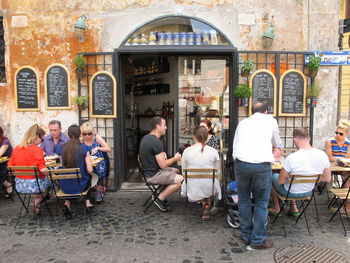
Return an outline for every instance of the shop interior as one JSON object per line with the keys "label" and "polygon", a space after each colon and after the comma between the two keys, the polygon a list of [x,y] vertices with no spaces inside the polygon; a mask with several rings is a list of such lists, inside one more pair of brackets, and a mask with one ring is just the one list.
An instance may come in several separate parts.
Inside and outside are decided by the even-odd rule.
{"label": "shop interior", "polygon": [[125,70],[126,74],[125,83],[125,118],[128,182],[141,182],[142,178],[138,174],[138,165],[137,160],[139,144],[143,136],[150,132],[150,119],[155,116],[161,116],[165,118],[168,127],[166,135],[161,138],[166,154],[171,157],[178,151],[182,150],[193,143],[192,134],[193,129],[198,125],[201,119],[207,118],[211,120],[213,129],[220,142],[220,151],[226,144],[225,139],[228,135],[229,96],[228,79],[228,58],[224,57],[148,55],[150,56],[133,55],[126,58]]}

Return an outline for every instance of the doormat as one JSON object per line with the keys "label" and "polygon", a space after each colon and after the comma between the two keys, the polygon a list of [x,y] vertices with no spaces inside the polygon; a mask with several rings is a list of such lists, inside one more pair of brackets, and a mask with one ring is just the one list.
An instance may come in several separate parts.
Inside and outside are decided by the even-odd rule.
{"label": "doormat", "polygon": [[343,255],[328,248],[316,247],[312,245],[308,244],[296,244],[292,245],[288,245],[280,248],[275,251],[274,255],[274,259],[276,263],[298,263],[296,262],[305,263],[349,263]]}

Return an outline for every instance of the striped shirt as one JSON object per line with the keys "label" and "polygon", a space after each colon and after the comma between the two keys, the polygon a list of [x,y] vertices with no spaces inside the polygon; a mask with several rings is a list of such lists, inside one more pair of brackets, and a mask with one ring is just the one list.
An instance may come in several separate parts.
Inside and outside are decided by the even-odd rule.
{"label": "striped shirt", "polygon": [[342,147],[341,148],[334,137],[330,137],[329,140],[331,144],[332,154],[332,156],[338,158],[336,157],[341,157],[345,158],[350,144],[350,141],[346,138],[345,137],[345,141]]}

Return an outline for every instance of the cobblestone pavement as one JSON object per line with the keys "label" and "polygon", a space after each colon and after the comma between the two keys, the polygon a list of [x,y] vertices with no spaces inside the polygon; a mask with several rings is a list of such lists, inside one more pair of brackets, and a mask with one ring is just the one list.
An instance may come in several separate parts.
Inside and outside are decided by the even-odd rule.
{"label": "cobblestone pavement", "polygon": [[[212,221],[202,222],[200,217],[201,207],[195,203],[187,206],[187,215],[185,221],[185,200],[176,195],[171,197],[172,210],[167,213],[160,212],[154,205],[144,215],[142,205],[149,192],[126,192],[120,191],[107,193],[103,204],[96,205],[94,212],[84,225],[81,225],[81,205],[72,203],[73,220],[66,221],[62,215],[51,217],[45,216],[41,225],[39,220],[30,220],[25,217],[20,220],[19,225],[15,227],[20,204],[17,198],[13,201],[0,198],[0,262],[122,262],[231,262],[274,262],[274,252],[279,248],[286,245],[300,243],[329,248],[350,259],[350,241],[349,236],[345,237],[338,217],[328,224],[330,214],[325,204],[320,206],[321,220],[319,224],[316,222],[314,208],[310,207],[309,218],[312,236],[308,235],[304,220],[295,225],[291,218],[285,217],[287,228],[287,238],[284,237],[280,219],[276,224],[268,226],[268,236],[274,240],[274,248],[262,251],[247,251],[245,246],[239,239],[239,230],[230,228],[226,221],[226,215],[223,210],[213,217]],[[318,196],[318,200],[324,204],[327,200],[325,196]],[[48,204],[54,209],[55,201],[51,199]],[[350,224],[346,222],[349,230]]]}

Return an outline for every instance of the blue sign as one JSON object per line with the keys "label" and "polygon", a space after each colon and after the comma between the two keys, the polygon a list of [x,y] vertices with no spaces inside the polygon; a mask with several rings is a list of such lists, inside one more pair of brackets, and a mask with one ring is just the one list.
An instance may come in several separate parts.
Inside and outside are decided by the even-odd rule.
{"label": "blue sign", "polygon": [[[334,65],[332,66],[341,65],[350,65],[350,51],[314,51],[315,58],[316,57],[320,57],[322,58],[321,62],[321,66],[324,65]],[[309,60],[309,55],[306,55],[305,58],[305,64],[308,64]]]}

